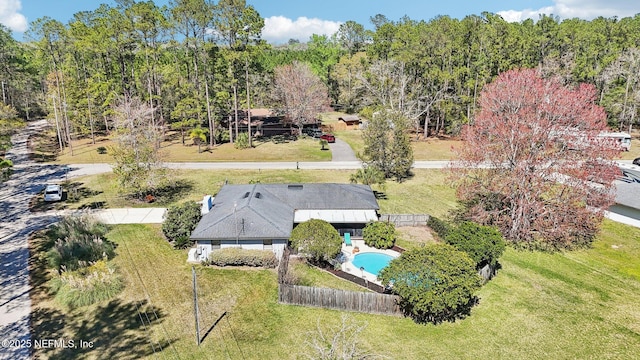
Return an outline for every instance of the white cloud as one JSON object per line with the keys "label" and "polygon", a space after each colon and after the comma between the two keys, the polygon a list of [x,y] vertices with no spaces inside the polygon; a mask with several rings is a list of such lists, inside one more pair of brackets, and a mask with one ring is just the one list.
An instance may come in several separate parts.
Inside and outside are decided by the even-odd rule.
{"label": "white cloud", "polygon": [[540,14],[544,14],[557,16],[561,19],[578,18],[587,20],[591,20],[600,16],[607,18],[616,17],[620,18],[633,16],[640,12],[640,2],[625,0],[553,0],[554,5],[537,9],[509,10],[497,12],[507,21],[518,22],[529,18],[537,20]]}
{"label": "white cloud", "polygon": [[296,39],[302,42],[306,42],[313,34],[324,35],[331,35],[337,32],[341,23],[315,18],[299,17],[294,21],[288,18],[281,16],[272,16],[265,19],[265,26],[262,33],[262,38],[272,43],[284,43],[291,39]]}
{"label": "white cloud", "polygon": [[0,23],[4,25],[10,29],[17,32],[23,32],[27,30],[28,25],[27,20],[25,16],[19,13],[22,8],[21,1],[19,0],[0,0]]}

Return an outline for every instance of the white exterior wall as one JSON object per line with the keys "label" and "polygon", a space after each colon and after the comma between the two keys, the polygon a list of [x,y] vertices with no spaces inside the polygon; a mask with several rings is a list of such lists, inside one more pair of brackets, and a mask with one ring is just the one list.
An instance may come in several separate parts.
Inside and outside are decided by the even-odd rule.
{"label": "white exterior wall", "polygon": [[[272,250],[278,259],[281,259],[288,242],[288,239],[271,239],[272,244],[269,249],[269,245],[264,245],[264,240],[258,240],[240,241],[238,245],[235,240],[224,240],[220,241],[220,249],[227,248],[238,248],[250,250]],[[195,248],[190,249],[187,262],[200,262],[208,259],[209,256],[212,252],[217,250],[217,245],[215,249],[212,245],[210,240],[198,240]]]}
{"label": "white exterior wall", "polygon": [[245,240],[237,242],[234,240],[222,240],[220,248],[238,248],[254,250],[263,250],[263,240]]}

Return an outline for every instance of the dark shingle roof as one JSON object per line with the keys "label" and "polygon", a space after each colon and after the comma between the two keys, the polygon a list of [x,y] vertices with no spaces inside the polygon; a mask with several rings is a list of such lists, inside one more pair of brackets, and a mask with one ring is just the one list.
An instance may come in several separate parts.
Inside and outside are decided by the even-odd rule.
{"label": "dark shingle roof", "polygon": [[334,210],[351,209],[357,210],[372,209],[379,210],[375,196],[369,186],[353,184],[262,184],[240,185],[224,185],[215,198],[210,213],[205,214],[191,235],[191,239],[197,240],[206,239],[217,239],[288,238],[293,226],[295,210],[302,209]]}

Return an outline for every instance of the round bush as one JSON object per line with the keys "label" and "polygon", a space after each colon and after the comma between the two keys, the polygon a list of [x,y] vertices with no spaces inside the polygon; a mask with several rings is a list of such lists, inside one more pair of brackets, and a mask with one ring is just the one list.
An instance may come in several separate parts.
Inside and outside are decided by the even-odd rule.
{"label": "round bush", "polygon": [[366,245],[380,249],[388,249],[394,246],[397,236],[397,232],[393,223],[383,222],[372,222],[367,224],[363,230],[363,237]]}
{"label": "round bush", "polygon": [[447,244],[435,244],[406,251],[399,257],[391,261],[388,267],[382,269],[378,277],[385,286],[392,286],[392,290],[402,298],[401,306],[416,322],[434,322],[451,321],[469,314],[471,307],[475,304],[477,299],[474,294],[481,287],[481,279],[476,270],[475,262],[466,254]]}
{"label": "round bush", "polygon": [[323,220],[316,219],[312,219],[298,225],[291,233],[290,241],[293,247],[298,249],[302,253],[307,255],[313,261],[317,262],[322,260],[327,261],[334,258],[341,251],[342,241],[338,232],[331,224]]}

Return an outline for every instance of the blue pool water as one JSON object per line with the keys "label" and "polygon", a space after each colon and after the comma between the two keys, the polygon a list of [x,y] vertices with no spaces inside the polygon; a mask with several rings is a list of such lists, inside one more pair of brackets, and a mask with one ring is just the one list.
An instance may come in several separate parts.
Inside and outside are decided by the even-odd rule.
{"label": "blue pool water", "polygon": [[352,263],[357,269],[363,267],[365,271],[377,275],[379,274],[380,270],[387,266],[394,257],[386,254],[380,253],[369,252],[365,253],[356,254],[353,258]]}

